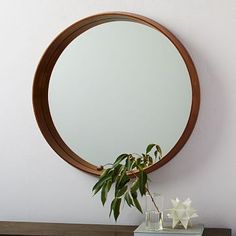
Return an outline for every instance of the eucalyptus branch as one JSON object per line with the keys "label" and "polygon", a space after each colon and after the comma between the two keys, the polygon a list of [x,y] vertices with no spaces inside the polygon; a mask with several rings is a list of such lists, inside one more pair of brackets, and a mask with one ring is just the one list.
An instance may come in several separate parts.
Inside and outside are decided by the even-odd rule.
{"label": "eucalyptus branch", "polygon": [[159,214],[160,212],[160,211],[157,205],[156,206],[156,202],[155,202],[153,197],[148,188],[146,188],[147,191],[150,197],[152,202],[153,202],[154,206],[156,209]]}
{"label": "eucalyptus branch", "polygon": [[[114,186],[114,196],[110,206],[110,216],[112,212],[116,221],[120,213],[120,208],[122,201],[127,203],[128,206],[137,208],[143,214],[141,206],[138,200],[138,190],[142,196],[148,193],[157,211],[160,212],[158,207],[155,202],[154,198],[150,192],[148,186],[148,180],[147,173],[143,170],[147,167],[153,164],[156,160],[157,156],[161,156],[161,149],[159,145],[155,144],[149,144],[146,149],[145,153],[139,154],[135,153],[129,154],[123,154],[119,155],[113,163],[107,163],[96,168],[102,172],[98,182],[94,185],[93,189],[94,195],[101,190],[101,199],[103,206],[107,199],[108,192],[109,192],[112,186]],[[154,159],[150,154],[153,148],[155,148],[154,153]],[[105,170],[104,168],[105,166],[111,166]],[[133,179],[134,177],[134,181],[130,181]]]}

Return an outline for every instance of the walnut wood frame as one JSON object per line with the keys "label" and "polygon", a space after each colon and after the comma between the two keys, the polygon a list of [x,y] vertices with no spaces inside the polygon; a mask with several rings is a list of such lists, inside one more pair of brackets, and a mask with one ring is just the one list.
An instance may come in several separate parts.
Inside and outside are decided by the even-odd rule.
{"label": "walnut wood frame", "polygon": [[147,168],[146,171],[148,173],[161,167],[174,157],[181,149],[187,141],[190,136],[195,125],[198,114],[200,103],[200,91],[198,78],[196,70],[190,56],[182,44],[173,34],[160,24],[148,18],[135,14],[123,12],[111,12],[90,16],[75,23],[62,32],[49,46],[42,57],[36,71],[33,86],[33,106],[38,125],[43,135],[49,144],[55,151],[56,153],[66,161],[75,167],[89,173],[96,175],[100,175],[100,171],[97,170],[97,166],[87,162],[72,151],[65,143],[60,136],[55,127],[52,120],[49,108],[48,97],[48,90],[50,78],[53,68],[58,58],[69,43],[85,31],[93,27],[106,22],[119,21],[128,21],[141,23],[162,32],[175,46],[178,50],[186,64],[190,77],[192,89],[192,103],[190,115],[186,126],[182,135],[179,139],[175,146],[171,149],[167,155],[163,157],[160,161]]}

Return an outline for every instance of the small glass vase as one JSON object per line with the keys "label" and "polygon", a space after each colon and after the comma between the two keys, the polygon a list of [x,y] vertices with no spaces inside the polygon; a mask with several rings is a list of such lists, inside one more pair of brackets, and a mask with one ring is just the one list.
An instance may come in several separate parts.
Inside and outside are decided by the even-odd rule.
{"label": "small glass vase", "polygon": [[151,194],[146,194],[146,202],[145,221],[145,229],[149,231],[156,231],[163,230],[163,207],[164,199],[162,195],[157,193],[153,193],[150,195]]}

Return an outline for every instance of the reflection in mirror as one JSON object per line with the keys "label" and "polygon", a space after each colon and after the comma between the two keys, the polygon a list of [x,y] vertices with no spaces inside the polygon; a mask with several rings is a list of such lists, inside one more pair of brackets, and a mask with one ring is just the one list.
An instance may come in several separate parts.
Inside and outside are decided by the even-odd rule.
{"label": "reflection in mirror", "polygon": [[175,146],[183,133],[190,116],[192,101],[192,90],[190,76],[184,60],[175,46],[166,36],[159,31],[144,24],[126,21],[115,21],[98,25],[89,29],[71,42],[62,53],[54,66],[50,80],[48,95],[50,111],[54,125],[62,139],[73,152],[94,165],[99,165],[111,162],[121,153],[141,152],[148,143],[157,143],[161,146],[164,156]]}

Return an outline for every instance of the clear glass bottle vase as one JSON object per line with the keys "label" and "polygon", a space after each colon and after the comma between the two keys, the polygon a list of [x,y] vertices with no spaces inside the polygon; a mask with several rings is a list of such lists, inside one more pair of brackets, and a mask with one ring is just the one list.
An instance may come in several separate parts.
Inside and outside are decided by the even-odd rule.
{"label": "clear glass bottle vase", "polygon": [[148,192],[146,195],[146,202],[145,221],[145,226],[146,230],[150,231],[154,231],[163,230],[163,207],[164,199],[162,195],[157,193],[151,193],[151,196]]}

